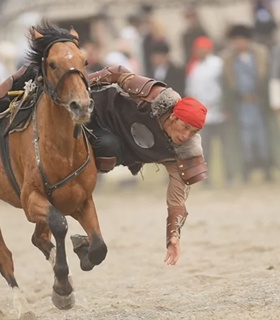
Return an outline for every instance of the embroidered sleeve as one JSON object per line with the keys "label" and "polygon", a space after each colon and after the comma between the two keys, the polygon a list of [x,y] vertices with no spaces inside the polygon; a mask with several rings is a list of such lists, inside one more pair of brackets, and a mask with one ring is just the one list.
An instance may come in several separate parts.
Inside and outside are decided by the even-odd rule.
{"label": "embroidered sleeve", "polygon": [[168,208],[169,207],[177,206],[181,206],[183,207],[185,206],[185,202],[188,196],[190,190],[190,186],[187,186],[185,183],[182,179],[179,172],[176,162],[167,162],[169,163],[164,163],[164,165],[169,175],[169,180],[166,199]]}

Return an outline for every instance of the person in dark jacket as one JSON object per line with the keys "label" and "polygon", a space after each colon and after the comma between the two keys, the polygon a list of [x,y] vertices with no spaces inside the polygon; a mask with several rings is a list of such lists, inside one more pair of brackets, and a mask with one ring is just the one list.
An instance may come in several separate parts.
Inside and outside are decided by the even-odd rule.
{"label": "person in dark jacket", "polygon": [[150,58],[151,64],[151,68],[148,73],[148,76],[156,80],[161,81],[165,83],[172,88],[182,96],[184,95],[185,85],[185,67],[175,64],[172,60],[170,56],[170,47],[167,42],[162,40],[157,41],[153,41],[151,48]]}
{"label": "person in dark jacket", "polygon": [[181,40],[184,57],[185,66],[186,65],[187,65],[192,57],[192,50],[194,41],[199,37],[204,36],[208,36],[208,34],[202,25],[200,21],[199,16],[196,5],[194,4],[189,4],[185,7],[184,14],[184,18],[186,23],[186,27],[181,36]]}
{"label": "person in dark jacket", "polygon": [[269,122],[271,111],[268,104],[268,63],[269,55],[266,47],[253,41],[253,31],[251,27],[246,25],[238,24],[231,27],[228,32],[228,36],[231,45],[223,52],[224,67],[223,72],[223,81],[225,92],[226,102],[225,106],[230,119],[235,126],[235,135],[238,149],[235,153],[239,155],[243,181],[246,183],[250,181],[252,172],[257,168],[262,170],[266,181],[272,181],[272,162],[271,141],[269,133]]}

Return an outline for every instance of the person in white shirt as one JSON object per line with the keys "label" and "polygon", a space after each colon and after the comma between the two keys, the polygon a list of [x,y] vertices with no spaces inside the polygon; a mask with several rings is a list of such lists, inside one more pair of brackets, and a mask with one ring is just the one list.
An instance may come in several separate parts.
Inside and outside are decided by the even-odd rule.
{"label": "person in white shirt", "polygon": [[[203,137],[203,147],[205,158],[209,166],[212,159],[213,141],[218,138],[220,140],[222,157],[224,163],[226,183],[231,185],[232,175],[226,160],[227,158],[227,149],[228,145],[226,139],[226,115],[223,109],[223,92],[221,79],[223,70],[223,60],[212,52],[214,52],[214,46],[212,40],[205,36],[200,36],[194,42],[192,52],[192,58],[188,64],[186,70],[186,82],[185,95],[194,97],[207,106],[208,110],[206,119],[206,123],[201,133]],[[211,175],[206,183],[211,184]]]}
{"label": "person in white shirt", "polygon": [[278,44],[273,47],[271,54],[271,66],[270,70],[269,89],[269,97],[270,105],[273,111],[275,111],[275,115],[278,119],[279,125],[280,128],[280,44]]}

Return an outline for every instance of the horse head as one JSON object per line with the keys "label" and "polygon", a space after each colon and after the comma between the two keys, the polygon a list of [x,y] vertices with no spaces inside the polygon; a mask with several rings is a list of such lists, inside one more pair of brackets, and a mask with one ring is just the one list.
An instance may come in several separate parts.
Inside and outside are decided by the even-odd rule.
{"label": "horse head", "polygon": [[64,106],[70,113],[71,117],[76,124],[82,124],[88,122],[93,108],[93,101],[90,97],[88,82],[86,76],[86,60],[82,52],[79,48],[79,35],[73,28],[69,31],[55,27],[46,22],[41,26],[33,27],[29,29],[30,37],[30,47],[29,58],[37,67],[39,71],[39,75],[38,79],[41,79],[42,87],[43,91],[50,96],[56,105]]}

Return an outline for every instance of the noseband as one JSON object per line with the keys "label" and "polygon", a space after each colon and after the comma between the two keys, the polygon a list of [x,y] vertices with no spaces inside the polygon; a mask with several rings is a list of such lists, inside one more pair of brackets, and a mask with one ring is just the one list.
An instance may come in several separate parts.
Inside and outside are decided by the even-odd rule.
{"label": "noseband", "polygon": [[90,90],[88,82],[85,76],[81,71],[77,69],[72,67],[65,71],[65,72],[58,81],[56,85],[54,87],[47,77],[46,70],[46,60],[50,49],[55,43],[62,42],[72,42],[78,47],[76,43],[73,41],[69,39],[59,39],[50,43],[44,50],[42,59],[41,64],[42,75],[43,81],[42,90],[51,97],[54,102],[60,105],[64,102],[59,98],[58,93],[58,89],[67,76],[74,73],[79,74],[83,81],[85,85],[88,92],[90,92]]}

